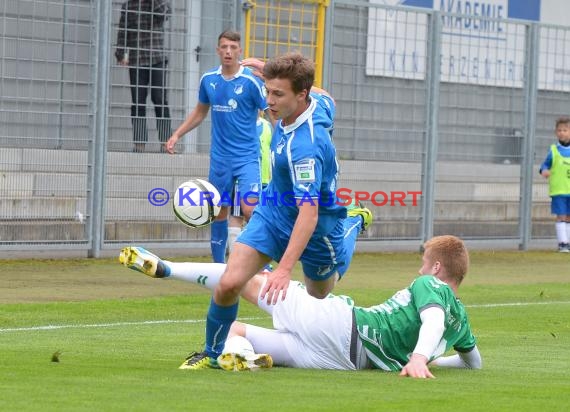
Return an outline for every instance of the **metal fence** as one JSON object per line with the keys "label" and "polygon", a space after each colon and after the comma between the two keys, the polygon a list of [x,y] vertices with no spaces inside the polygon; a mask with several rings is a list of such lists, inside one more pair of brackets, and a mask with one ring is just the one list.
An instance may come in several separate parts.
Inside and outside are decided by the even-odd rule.
{"label": "metal fence", "polygon": [[[173,0],[164,31],[168,62],[165,68],[171,127],[176,128],[197,102],[197,85],[202,72],[219,64],[214,50],[218,35],[224,28],[253,29],[250,39],[254,55],[279,43],[287,50],[318,45],[317,35],[324,36],[322,82],[337,100],[335,139],[341,164],[341,186],[349,191],[375,194],[366,204],[375,212],[375,222],[362,237],[381,247],[401,240],[416,246],[432,234],[451,233],[470,239],[498,239],[523,248],[543,239],[554,241],[554,224],[550,214],[546,183],[536,172],[552,141],[555,118],[568,114],[569,73],[563,66],[570,52],[565,40],[569,29],[524,21],[484,16],[466,26],[464,16],[424,9],[394,7],[359,1],[310,1],[249,2],[223,0]],[[209,230],[189,230],[176,222],[169,207],[152,207],[146,196],[156,186],[172,191],[187,178],[208,176],[209,121],[185,137],[176,156],[160,153],[159,122],[150,97],[146,105],[148,140],[143,152],[134,152],[129,72],[115,58],[122,1],[98,2],[91,0],[5,0],[0,8],[0,122],[0,250],[53,249],[86,249],[91,257],[127,242],[176,248],[205,247],[209,238]],[[318,15],[326,16],[324,29],[318,29]],[[306,38],[287,28],[298,27]]]}

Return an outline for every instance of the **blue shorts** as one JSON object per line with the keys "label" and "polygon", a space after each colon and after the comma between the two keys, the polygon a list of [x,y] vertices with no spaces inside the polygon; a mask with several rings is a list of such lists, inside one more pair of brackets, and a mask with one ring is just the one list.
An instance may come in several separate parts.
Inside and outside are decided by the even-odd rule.
{"label": "blue shorts", "polygon": [[[313,235],[300,258],[305,276],[316,281],[326,280],[336,273],[339,265],[343,265],[346,258],[346,252],[344,244],[343,225],[344,219],[339,219],[333,231],[325,237]],[[291,233],[286,233],[278,229],[274,223],[270,222],[255,209],[253,215],[236,241],[249,246],[279,262],[287,248]]]}
{"label": "blue shorts", "polygon": [[551,213],[558,216],[563,215],[570,216],[570,196],[562,195],[552,196],[551,207]]}
{"label": "blue shorts", "polygon": [[233,166],[220,160],[211,159],[210,164],[209,176],[208,180],[217,188],[221,196],[221,206],[230,206],[233,202],[233,197],[234,185],[237,180],[239,190],[238,194],[240,199],[247,197],[258,197],[259,195],[261,184],[260,167],[258,158],[250,161],[251,162],[241,164],[238,166]]}

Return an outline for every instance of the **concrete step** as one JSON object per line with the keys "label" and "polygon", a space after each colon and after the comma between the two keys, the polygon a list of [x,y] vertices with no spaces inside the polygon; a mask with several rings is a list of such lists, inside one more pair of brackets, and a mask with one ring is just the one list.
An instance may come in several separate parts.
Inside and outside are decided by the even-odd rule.
{"label": "concrete step", "polygon": [[[87,175],[78,173],[12,172],[0,173],[0,197],[15,198],[29,198],[35,196],[66,197],[85,197],[87,190]],[[164,188],[172,194],[181,183],[194,177],[207,178],[207,171],[198,172],[195,170],[191,173],[174,174],[170,172],[158,173],[152,176],[136,174],[108,174],[106,181],[106,197],[111,198],[131,198],[146,199],[149,191],[155,188]],[[421,185],[420,181],[408,181],[402,182],[370,179],[350,180],[344,176],[340,179],[338,191],[343,196],[353,197],[359,195],[366,201],[368,196],[376,204],[398,203],[394,200],[404,196],[404,201],[411,202],[415,199],[420,199]],[[435,187],[436,191],[435,196],[437,200],[480,201],[519,201],[520,182],[503,183],[461,182],[437,181]],[[548,185],[544,180],[533,185],[533,199],[548,199]]]}
{"label": "concrete step", "polygon": [[[178,222],[123,221],[106,223],[104,239],[108,242],[150,242],[154,241],[189,242],[197,241],[208,242],[210,238],[210,227],[196,229],[188,228]],[[86,240],[86,225],[75,221],[29,221],[27,222],[4,222],[0,227],[0,243],[23,242],[78,242]],[[482,238],[486,239],[510,237],[515,239],[518,235],[518,222],[464,222],[439,220],[434,223],[434,234],[452,234],[466,238]],[[418,239],[420,235],[420,222],[399,221],[376,221],[360,237],[364,239],[375,240],[379,239],[384,240]],[[532,228],[532,237],[537,238],[554,238],[554,222],[534,222]]]}
{"label": "concrete step", "polygon": [[[141,222],[130,221],[126,222],[113,222],[105,224],[105,241],[135,242],[159,240],[180,241],[210,241],[210,227],[195,229],[187,227],[179,222]],[[0,227],[0,243],[21,242],[64,242],[86,241],[86,225],[75,221],[26,221],[24,222],[4,222]]]}
{"label": "concrete step", "polygon": [[[208,170],[209,156],[204,153],[188,153],[172,155],[155,153],[108,152],[106,160],[109,175],[121,174],[134,175],[157,176],[163,175],[167,172],[171,175],[188,176],[201,175]],[[88,165],[88,155],[86,151],[76,150],[69,150],[18,148],[3,148],[0,152],[0,172],[35,172],[58,173],[86,173]],[[339,160],[342,179],[348,182],[358,182],[368,180],[375,182],[420,182],[422,173],[420,163],[404,162],[352,160]],[[508,165],[487,163],[440,161],[436,167],[437,181],[445,182],[519,183],[520,165]],[[533,179],[538,183],[545,180],[535,172]]]}
{"label": "concrete step", "polygon": [[[85,198],[34,197],[28,198],[0,198],[0,218],[5,221],[16,220],[75,220],[79,214],[87,217]],[[437,201],[434,210],[434,219],[466,221],[517,221],[519,213],[519,202],[489,201]],[[170,202],[163,206],[154,206],[150,204],[145,193],[141,193],[139,198],[107,198],[105,204],[106,220],[111,221],[129,221],[135,219],[139,221],[176,221],[172,212],[172,203]],[[421,202],[415,206],[410,203],[405,206],[397,205],[374,206],[371,202],[366,202],[365,206],[372,210],[375,220],[384,221],[403,221],[407,220],[416,221],[420,219],[421,209]],[[550,211],[550,202],[535,202],[532,206],[532,220],[553,220]]]}
{"label": "concrete step", "polygon": [[[209,155],[201,153],[193,153],[172,155],[156,153],[107,152],[106,165],[108,169],[108,175],[120,174],[133,175],[158,176],[168,174],[192,176],[196,174],[201,175],[208,170]],[[88,155],[86,151],[72,150],[51,150],[16,148],[3,148],[0,152],[0,172],[20,172],[71,173],[86,174],[88,167]]]}

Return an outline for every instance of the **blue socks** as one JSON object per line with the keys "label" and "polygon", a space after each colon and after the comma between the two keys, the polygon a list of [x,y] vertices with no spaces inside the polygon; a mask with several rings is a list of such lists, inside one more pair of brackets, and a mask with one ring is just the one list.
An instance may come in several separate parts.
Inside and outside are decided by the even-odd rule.
{"label": "blue socks", "polygon": [[228,237],[228,220],[221,221],[214,221],[211,226],[211,251],[214,263],[225,263],[225,259],[226,249]]}
{"label": "blue socks", "polygon": [[346,251],[346,258],[344,264],[340,265],[338,268],[339,277],[341,277],[345,274],[348,269],[352,259],[354,252],[358,236],[362,229],[363,223],[363,219],[359,216],[348,216],[344,221],[343,231],[344,233],[344,244]]}
{"label": "blue socks", "polygon": [[238,303],[231,306],[220,306],[215,303],[212,296],[207,316],[206,327],[206,343],[205,350],[211,358],[216,359],[222,353],[229,330],[232,323],[237,317],[238,307]]}

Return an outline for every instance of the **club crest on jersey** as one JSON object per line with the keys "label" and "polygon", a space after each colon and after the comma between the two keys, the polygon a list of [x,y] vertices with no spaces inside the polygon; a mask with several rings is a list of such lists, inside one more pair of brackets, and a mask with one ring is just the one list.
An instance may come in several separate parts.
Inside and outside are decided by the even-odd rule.
{"label": "club crest on jersey", "polygon": [[315,181],[315,159],[304,159],[294,164],[295,175],[295,179],[297,183],[310,183]]}
{"label": "club crest on jersey", "polygon": [[241,94],[242,94],[243,90],[243,85],[236,85],[234,89],[234,93],[238,95]]}
{"label": "club crest on jersey", "polygon": [[281,139],[276,146],[276,153],[280,155],[282,152],[283,148],[285,145],[285,140],[286,139],[282,138]]}

